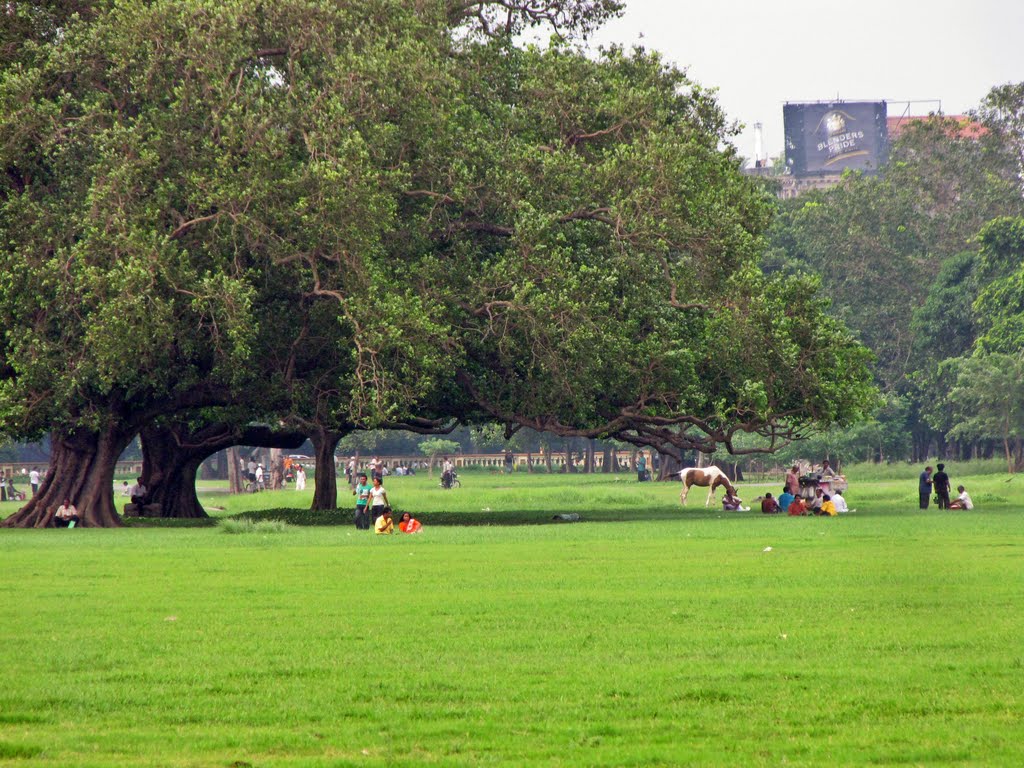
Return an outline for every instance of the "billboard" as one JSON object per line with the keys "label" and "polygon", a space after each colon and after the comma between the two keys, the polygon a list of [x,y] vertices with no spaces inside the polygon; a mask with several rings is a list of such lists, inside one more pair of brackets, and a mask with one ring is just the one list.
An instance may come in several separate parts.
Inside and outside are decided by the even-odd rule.
{"label": "billboard", "polygon": [[886,162],[888,154],[887,116],[886,103],[882,102],[840,102],[788,103],[784,105],[784,118],[786,165],[794,176],[810,176],[839,173],[847,169],[873,172]]}

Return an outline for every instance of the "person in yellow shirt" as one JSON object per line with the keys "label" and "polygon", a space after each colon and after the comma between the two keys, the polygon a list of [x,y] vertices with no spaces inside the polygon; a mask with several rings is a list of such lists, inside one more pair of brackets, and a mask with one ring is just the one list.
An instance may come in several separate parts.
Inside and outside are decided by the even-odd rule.
{"label": "person in yellow shirt", "polygon": [[818,514],[825,516],[837,516],[837,510],[835,504],[831,499],[830,495],[824,493],[822,503]]}
{"label": "person in yellow shirt", "polygon": [[390,507],[385,507],[381,515],[377,519],[375,523],[375,533],[379,535],[390,535],[393,533],[394,525],[392,520]]}

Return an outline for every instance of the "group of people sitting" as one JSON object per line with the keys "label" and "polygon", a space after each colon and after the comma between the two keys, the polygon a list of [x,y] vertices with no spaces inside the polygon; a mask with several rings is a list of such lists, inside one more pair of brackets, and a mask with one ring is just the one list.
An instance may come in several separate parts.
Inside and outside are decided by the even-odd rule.
{"label": "group of people sitting", "polygon": [[806,499],[802,496],[791,492],[788,488],[784,488],[782,492],[776,500],[771,493],[766,493],[761,503],[761,511],[765,514],[776,514],[785,513],[791,516],[804,516],[808,515],[833,516],[850,511],[846,502],[840,490],[836,490],[831,494],[825,493],[819,487],[812,498]]}
{"label": "group of people sitting", "polygon": [[[840,491],[835,491],[832,495],[825,493],[819,488],[812,499],[806,500],[784,488],[777,500],[769,491],[761,501],[761,511],[765,514],[787,513],[792,516],[813,515],[834,516],[850,511]],[[728,489],[723,500],[723,509],[727,511],[749,511],[750,507],[744,507],[741,500],[733,489]]]}

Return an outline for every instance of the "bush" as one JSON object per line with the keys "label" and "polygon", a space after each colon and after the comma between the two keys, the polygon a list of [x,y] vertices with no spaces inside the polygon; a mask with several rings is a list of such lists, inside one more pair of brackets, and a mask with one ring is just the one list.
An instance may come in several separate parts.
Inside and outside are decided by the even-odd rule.
{"label": "bush", "polygon": [[252,533],[270,534],[275,533],[284,533],[289,531],[290,527],[285,521],[276,519],[255,521],[249,518],[225,519],[220,521],[219,526],[222,532],[231,534]]}

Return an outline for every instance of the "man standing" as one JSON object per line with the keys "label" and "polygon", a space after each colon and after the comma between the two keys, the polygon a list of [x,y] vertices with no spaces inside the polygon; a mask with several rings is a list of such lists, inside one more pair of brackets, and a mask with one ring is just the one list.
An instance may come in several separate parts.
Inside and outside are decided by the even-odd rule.
{"label": "man standing", "polygon": [[443,459],[442,470],[442,487],[449,490],[452,486],[452,479],[453,481],[452,473],[454,469],[454,465],[446,455]]}
{"label": "man standing", "polygon": [[937,472],[933,475],[932,480],[933,488],[938,498],[938,507],[941,509],[949,509],[950,503],[950,495],[951,484],[948,476],[944,471],[944,464],[940,462],[937,466]]}
{"label": "man standing", "polygon": [[786,473],[785,482],[786,490],[795,497],[799,495],[800,491],[799,478],[799,469],[797,465],[793,465],[791,469]]}
{"label": "man standing", "polygon": [[928,509],[932,486],[932,476],[933,468],[928,465],[919,477],[919,488],[920,508],[923,510]]}
{"label": "man standing", "polygon": [[368,530],[370,526],[370,520],[369,511],[367,507],[372,486],[367,481],[367,477],[365,473],[360,473],[352,494],[356,496],[356,503],[354,519],[355,527],[360,530]]}
{"label": "man standing", "polygon": [[638,482],[643,482],[646,480],[647,466],[647,460],[644,452],[640,451],[637,461],[637,466]]}
{"label": "man standing", "polygon": [[29,474],[31,491],[33,496],[37,493],[40,481],[40,474],[37,467],[33,467]]}

